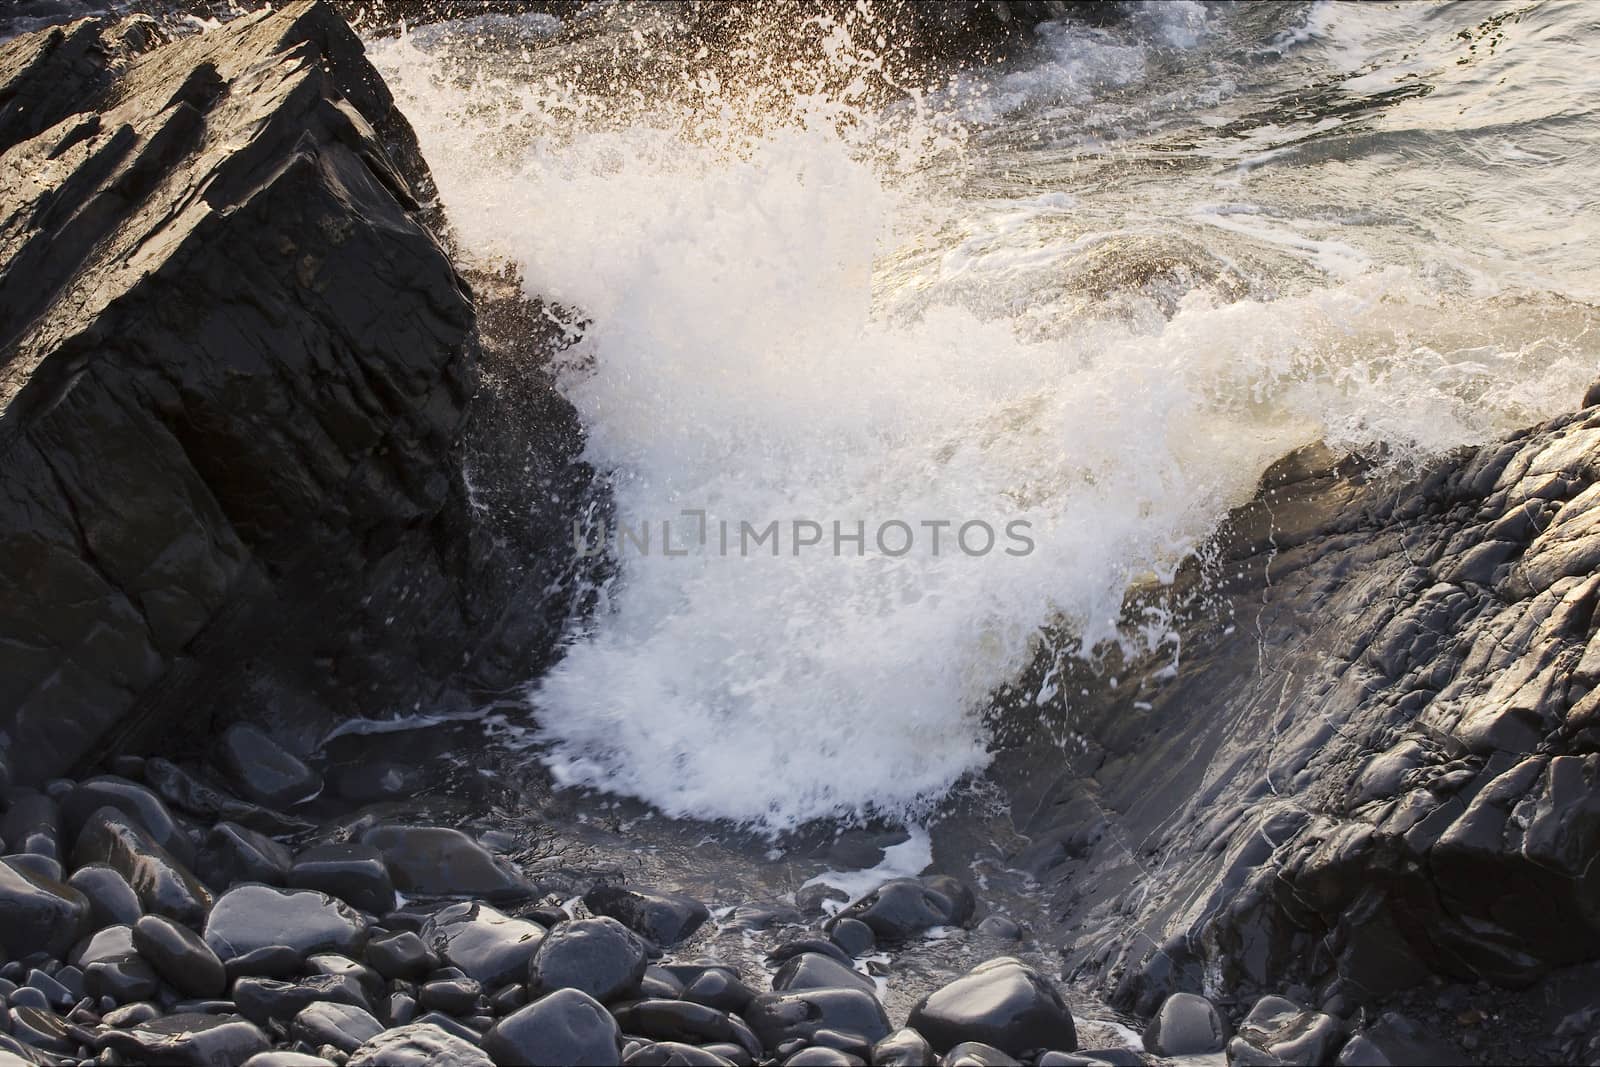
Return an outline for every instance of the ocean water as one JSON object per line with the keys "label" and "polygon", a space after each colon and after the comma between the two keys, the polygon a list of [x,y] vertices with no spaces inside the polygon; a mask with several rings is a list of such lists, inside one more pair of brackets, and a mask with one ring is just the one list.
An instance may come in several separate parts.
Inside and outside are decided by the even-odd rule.
{"label": "ocean water", "polygon": [[[1064,623],[1091,649],[1107,641],[1157,646],[1169,636],[1160,617],[1125,626],[1122,599],[1133,583],[1169,577],[1281,454],[1318,439],[1405,466],[1573,407],[1600,370],[1600,210],[1600,4],[1143,4],[1107,25],[1047,24],[1029,54],[956,76],[899,69],[869,9],[737,40],[718,56],[687,48],[639,14],[597,4],[578,26],[541,15],[444,23],[368,42],[427,153],[459,246],[487,264],[509,263],[573,336],[559,375],[629,536],[606,539],[616,565],[591,616],[575,622],[558,665],[528,688],[542,758],[559,781],[642,798],[670,815],[730,820],[776,831],[828,816],[915,818],[986,761],[985,708],[1031,659],[1045,624]],[[777,522],[775,544],[747,540]]]}

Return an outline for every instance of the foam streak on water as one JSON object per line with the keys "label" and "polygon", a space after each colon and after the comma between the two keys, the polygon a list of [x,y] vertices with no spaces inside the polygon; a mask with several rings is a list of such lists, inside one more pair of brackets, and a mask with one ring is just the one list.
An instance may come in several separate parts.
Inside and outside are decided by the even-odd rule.
{"label": "foam streak on water", "polygon": [[[744,558],[700,550],[673,559],[624,547],[603,605],[532,694],[549,762],[559,779],[639,796],[672,814],[728,818],[779,829],[824,815],[910,814],[985,762],[985,700],[1029,661],[1040,625],[1063,616],[1092,644],[1112,638],[1129,583],[1170,573],[1281,453],[1316,438],[1418,458],[1565,407],[1594,368],[1590,312],[1545,293],[1510,290],[1486,270],[1444,271],[1343,231],[1359,218],[1291,200],[1212,143],[1193,149],[1204,173],[1179,180],[1132,162],[1140,140],[1100,148],[1076,137],[1117,108],[1166,137],[1175,103],[1148,118],[1150,100],[1173,94],[1173,64],[1191,80],[1192,131],[1212,130],[1244,74],[1193,52],[1227,32],[1211,9],[1187,3],[1156,28],[1058,29],[1040,66],[933,95],[937,117],[904,103],[881,118],[810,97],[753,121],[732,88],[705,89],[689,106],[580,94],[561,83],[462,78],[446,38],[382,43],[374,52],[419,133],[463,246],[521,268],[529,292],[581,310],[589,323],[562,383],[589,431],[588,459],[609,475],[621,519],[656,524],[693,508],[730,523],[944,521],[1028,522],[1035,550],[1024,556],[915,550],[900,558],[819,550]],[[1328,31],[1314,21],[1271,34],[1273,56]],[[1270,147],[1285,140],[1278,126],[1253,136]]]}

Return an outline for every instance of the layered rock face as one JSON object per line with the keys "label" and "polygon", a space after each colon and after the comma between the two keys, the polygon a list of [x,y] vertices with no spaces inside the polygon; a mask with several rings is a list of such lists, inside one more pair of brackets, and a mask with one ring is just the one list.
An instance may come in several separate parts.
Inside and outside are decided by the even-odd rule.
{"label": "layered rock face", "polygon": [[[241,18],[209,33],[167,42],[151,21],[90,19],[19,38],[0,47],[0,533],[0,743],[18,780],[44,780],[117,743],[204,733],[211,716],[268,718],[313,732],[335,715],[390,712],[435,695],[497,634],[516,582],[493,581],[495,541],[476,525],[460,467],[481,354],[471,294],[435,234],[431,183],[408,126],[345,23],[325,4],[302,3]],[[549,639],[536,624],[516,629],[516,655]]]}
{"label": "layered rock face", "polygon": [[1104,712],[1074,721],[1088,747],[1065,776],[1020,749],[1008,755],[1032,844],[1021,858],[1045,880],[1069,890],[1069,970],[1097,977],[1123,1005],[1149,1015],[1171,991],[1270,991],[1301,982],[1326,1002],[1358,1004],[1406,989],[1432,973],[1520,988],[1565,965],[1600,957],[1600,731],[1600,616],[1600,409],[1591,406],[1502,442],[1453,456],[1404,482],[1309,449],[1270,471],[1257,499],[1237,513],[1204,570],[1189,575],[1182,668],[1172,676],[1170,655],[1116,666],[1121,685],[1082,675]]}

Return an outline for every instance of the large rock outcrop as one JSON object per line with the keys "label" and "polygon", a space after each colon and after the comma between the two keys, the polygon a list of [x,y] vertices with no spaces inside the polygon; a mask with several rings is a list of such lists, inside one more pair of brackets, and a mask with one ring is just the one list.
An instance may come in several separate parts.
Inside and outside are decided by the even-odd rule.
{"label": "large rock outcrop", "polygon": [[1503,441],[1448,457],[1408,482],[1310,448],[1270,471],[1256,500],[1236,513],[1209,557],[1166,597],[1183,618],[1183,664],[1174,676],[1170,651],[1140,663],[1104,661],[1101,675],[1084,668],[1061,691],[1093,694],[1067,717],[1085,746],[1066,771],[1020,739],[994,774],[1015,789],[1018,824],[1030,841],[1016,858],[1063,895],[1069,971],[1100,981],[1121,1005],[1150,1014],[1171,991],[1273,992],[1298,982],[1326,1001],[1377,1002],[1431,975],[1521,988],[1569,964],[1600,958],[1600,523],[1600,407],[1590,406]]}
{"label": "large rock outcrop", "polygon": [[[336,715],[389,713],[429,699],[500,639],[515,581],[501,581],[496,539],[478,524],[461,470],[463,436],[472,423],[480,346],[471,294],[437,237],[431,182],[408,126],[347,25],[327,4],[300,2],[167,43],[149,20],[90,19],[16,38],[0,48],[0,748],[19,780],[42,780],[116,744],[161,737],[164,748],[205,733],[211,716],[264,718],[309,736]],[[522,623],[512,652],[535,659],[552,635]],[[576,434],[558,402],[542,398],[557,438]],[[574,447],[568,438],[546,450],[552,468]]]}

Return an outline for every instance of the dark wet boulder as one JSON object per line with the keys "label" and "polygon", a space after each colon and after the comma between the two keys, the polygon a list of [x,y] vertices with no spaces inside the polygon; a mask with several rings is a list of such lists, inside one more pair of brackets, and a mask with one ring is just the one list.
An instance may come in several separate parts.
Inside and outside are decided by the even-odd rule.
{"label": "dark wet boulder", "polygon": [[0,816],[0,840],[9,851],[44,856],[57,860],[65,859],[61,845],[62,823],[60,806],[55,799],[42,792],[30,790],[16,790],[6,799],[4,816]]}
{"label": "dark wet boulder", "polygon": [[548,932],[531,958],[528,975],[529,989],[535,996],[562,988],[578,989],[604,1003],[638,991],[648,963],[648,949],[637,935],[609,916],[562,923]]}
{"label": "dark wet boulder", "polygon": [[885,1011],[875,996],[862,990],[851,988],[766,993],[757,996],[745,1010],[742,1016],[764,1048],[774,1049],[790,1041],[801,1040],[810,1042],[822,1031],[852,1035],[867,1047],[887,1037],[891,1028]]}
{"label": "dark wet boulder", "polygon": [[270,1048],[268,1036],[250,1022],[235,1017],[199,1014],[177,1014],[153,1019],[127,1030],[107,1030],[102,1037],[106,1047],[133,1062],[187,1065],[191,1067],[240,1067],[253,1056]]}
{"label": "dark wet boulder", "polygon": [[705,1048],[680,1042],[650,1042],[639,1046],[622,1058],[623,1067],[733,1067],[733,1061]]}
{"label": "dark wet boulder", "polygon": [[360,1046],[381,1034],[385,1028],[369,1011],[356,1005],[322,1002],[316,1002],[302,1009],[294,1018],[290,1031],[294,1037],[313,1047],[330,1045],[344,1053],[352,1053]]}
{"label": "dark wet boulder", "polygon": [[219,997],[225,991],[227,980],[223,963],[204,941],[192,931],[163,916],[146,915],[133,924],[131,940],[135,949],[163,979],[180,992],[192,997]]}
{"label": "dark wet boulder", "polygon": [[216,757],[221,768],[242,795],[261,804],[276,808],[287,808],[314,799],[322,790],[322,777],[281,745],[262,729],[250,723],[235,723],[223,732],[216,744]]}
{"label": "dark wet boulder", "polygon": [[682,895],[625,886],[598,886],[584,896],[584,903],[594,914],[612,917],[658,946],[669,947],[689,938],[709,918],[709,911],[704,904]]}
{"label": "dark wet boulder", "polygon": [[1260,998],[1240,1024],[1237,1034],[1227,1044],[1229,1063],[1242,1065],[1319,1064],[1330,1062],[1346,1035],[1344,1023],[1331,1015],[1305,1009],[1283,997],[1269,996]]}
{"label": "dark wet boulder", "polygon": [[255,1055],[245,1062],[244,1067],[335,1067],[334,1062],[317,1055],[289,1050],[270,1050]]}
{"label": "dark wet boulder", "polygon": [[230,985],[236,978],[244,977],[285,978],[300,974],[308,961],[306,955],[296,948],[285,945],[269,945],[225,960],[224,965]]}
{"label": "dark wet boulder", "polygon": [[870,1061],[876,1067],[919,1067],[936,1062],[936,1055],[925,1038],[914,1029],[902,1028],[880,1040],[872,1047]]}
{"label": "dark wet boulder", "polygon": [[153,757],[145,762],[145,780],[169,805],[207,822],[226,821],[266,834],[292,834],[310,829],[312,824],[266,807],[245,801],[203,780],[194,773],[166,759]]}
{"label": "dark wet boulder", "polygon": [[10,1011],[10,1034],[25,1045],[46,1052],[71,1054],[77,1049],[78,1043],[68,1030],[66,1022],[59,1015],[47,1008],[29,1006],[13,1005]]}
{"label": "dark wet boulder", "polygon": [[853,957],[860,956],[874,948],[875,936],[871,928],[856,918],[843,917],[828,926],[829,939],[847,955]]}
{"label": "dark wet boulder", "polygon": [[92,815],[104,807],[116,808],[138,823],[158,844],[186,866],[193,866],[195,859],[195,847],[185,830],[159,796],[146,786],[115,775],[101,775],[78,782],[66,795],[61,805],[64,825],[69,834],[75,836]]}
{"label": "dark wet boulder", "polygon": [[536,924],[507,916],[488,905],[473,902],[451,905],[430,916],[419,933],[422,939],[442,961],[457,968],[487,988],[498,988],[510,982],[527,980],[530,961],[545,936],[545,930]]}
{"label": "dark wet boulder", "polygon": [[815,953],[803,953],[787,960],[772,978],[772,990],[796,990],[820,988],[859,988],[876,995],[876,985],[871,979],[829,957]]}
{"label": "dark wet boulder", "polygon": [[1143,1042],[1147,1050],[1162,1056],[1196,1055],[1223,1051],[1229,1035],[1229,1028],[1215,1006],[1205,998],[1191,993],[1177,993],[1167,998],[1143,1034]]}
{"label": "dark wet boulder", "polygon": [[754,1057],[762,1052],[760,1042],[741,1019],[726,1012],[705,1005],[675,1000],[641,1000],[617,1007],[614,1011],[618,1023],[626,1032],[658,1040],[700,1044],[727,1042],[741,1045]]}
{"label": "dark wet boulder", "polygon": [[346,1067],[493,1067],[493,1062],[483,1050],[470,1042],[431,1024],[413,1023],[388,1030],[361,1045],[351,1055]]}
{"label": "dark wet boulder", "polygon": [[372,846],[357,844],[324,844],[311,847],[295,856],[288,875],[288,885],[297,888],[317,890],[339,898],[363,911],[380,914],[393,910],[396,904],[395,889],[381,852]]}
{"label": "dark wet boulder", "polygon": [[41,952],[59,958],[87,931],[91,915],[89,902],[82,893],[68,885],[45,878],[0,861],[0,950],[13,959]]}
{"label": "dark wet boulder", "polygon": [[372,938],[366,946],[365,957],[367,963],[383,977],[388,980],[421,978],[438,967],[439,958],[415,932],[401,931]]}
{"label": "dark wet boulder", "polygon": [[949,1050],[942,1061],[947,1067],[1021,1067],[1021,1061],[992,1046],[979,1042],[970,1041],[960,1043]]}
{"label": "dark wet boulder", "polygon": [[736,1013],[742,1012],[755,997],[756,991],[744,983],[731,968],[719,966],[698,967],[697,973],[683,974],[684,984],[682,999],[721,1010]]}
{"label": "dark wet boulder", "polygon": [[843,1067],[864,1067],[866,1060],[843,1050],[827,1046],[814,1046],[800,1049],[782,1061],[785,1067]]}
{"label": "dark wet boulder", "polygon": [[976,906],[971,890],[959,881],[948,876],[936,875],[913,879],[897,879],[887,882],[842,912],[839,917],[859,920],[871,929],[876,937],[889,941],[906,940],[934,927],[964,925],[971,917]]}
{"label": "dark wet boulder", "polygon": [[77,868],[66,883],[81,893],[89,903],[91,925],[97,928],[120,924],[130,925],[143,914],[143,908],[136,893],[121,874],[109,866],[98,864],[92,864]]}
{"label": "dark wet boulder", "polygon": [[420,1005],[425,1010],[440,1011],[453,1016],[461,1017],[472,1013],[483,994],[482,986],[474,980],[461,975],[454,975],[449,977],[438,977],[424,983],[418,989],[417,998]]}
{"label": "dark wet boulder", "polygon": [[224,962],[273,946],[287,946],[305,957],[322,950],[358,955],[367,940],[367,923],[346,904],[315,890],[292,890],[260,885],[246,885],[233,888],[219,898],[206,923],[203,939]]}
{"label": "dark wet boulder", "polygon": [[263,1027],[274,1021],[287,1024],[309,1006],[319,1003],[347,1005],[370,1011],[371,1005],[360,983],[352,977],[341,975],[319,975],[297,980],[283,980],[253,977],[242,977],[234,981],[231,992],[240,1014]]}
{"label": "dark wet boulder", "polygon": [[270,885],[283,885],[287,883],[294,857],[286,847],[263,834],[237,823],[223,821],[215,825],[206,837],[197,857],[197,873],[210,884],[216,886],[229,886],[244,882],[257,882]]}
{"label": "dark wet boulder", "polygon": [[853,959],[832,941],[815,938],[807,938],[784,942],[770,951],[767,958],[771,963],[781,963],[800,955],[810,953],[822,955],[832,959],[846,967],[853,967]]}
{"label": "dark wet boulder", "polygon": [[1030,967],[1013,958],[1000,957],[979,965],[963,976],[923,998],[910,1012],[907,1025],[924,1036],[936,1051],[943,1052],[963,1041],[980,1041],[1012,1055],[1047,1049],[1070,1051],[1078,1046],[1072,1014],[1055,985]]}
{"label": "dark wet boulder", "polygon": [[493,901],[522,899],[534,894],[535,888],[519,873],[464,833],[446,827],[411,827],[381,824],[361,834],[361,843],[379,849],[392,877],[395,888],[407,895],[436,896],[458,896]]}
{"label": "dark wet boulder", "polygon": [[1461,1049],[1450,1042],[1427,1032],[1405,1016],[1391,1012],[1385,1014],[1373,1025],[1357,1032],[1341,1049],[1336,1061],[1339,1067],[1423,1067],[1427,1065],[1464,1063],[1467,1059]]}
{"label": "dark wet boulder", "polygon": [[103,807],[88,817],[78,835],[73,852],[74,867],[103,863],[122,875],[137,894],[146,912],[166,916],[186,925],[197,926],[203,922],[212,904],[211,894],[181,862],[159,845],[141,824],[115,807]]}
{"label": "dark wet boulder", "polygon": [[558,991],[520,1009],[496,1023],[483,1038],[483,1048],[499,1067],[534,1064],[568,1067],[572,1065],[615,1065],[620,1063],[621,1041],[617,1021],[593,998],[575,988]]}

